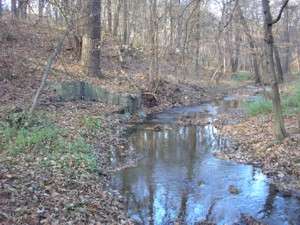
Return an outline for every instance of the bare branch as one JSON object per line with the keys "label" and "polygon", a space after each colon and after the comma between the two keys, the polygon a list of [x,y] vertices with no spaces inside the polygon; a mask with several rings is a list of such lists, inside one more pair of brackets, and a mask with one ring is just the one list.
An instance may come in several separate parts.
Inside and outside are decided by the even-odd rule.
{"label": "bare branch", "polygon": [[273,20],[271,24],[268,25],[271,25],[276,24],[281,18],[283,11],[287,5],[289,1],[290,0],[285,0],[285,1],[282,6],[280,10],[278,15],[275,20]]}
{"label": "bare branch", "polygon": [[42,81],[33,99],[31,107],[29,111],[29,116],[31,116],[37,104],[38,99],[40,95],[40,94],[44,87],[49,74],[51,70],[52,65],[57,57],[60,53],[62,50],[64,41],[69,33],[69,28],[68,28],[58,43],[56,48],[55,49],[55,50],[49,58],[47,63],[45,66],[43,74]]}

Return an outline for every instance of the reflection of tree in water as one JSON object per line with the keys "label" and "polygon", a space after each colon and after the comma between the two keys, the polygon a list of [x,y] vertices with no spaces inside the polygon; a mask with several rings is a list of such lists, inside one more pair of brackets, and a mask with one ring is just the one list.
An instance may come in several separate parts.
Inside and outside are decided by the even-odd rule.
{"label": "reflection of tree in water", "polygon": [[126,194],[127,198],[127,210],[129,206],[128,206],[130,199],[134,204],[134,205],[136,208],[135,214],[136,213],[138,214],[140,219],[143,223],[144,224],[146,224],[145,218],[148,218],[143,215],[144,203],[143,205],[144,201],[140,202],[137,200],[135,194],[131,191]]}
{"label": "reflection of tree in water", "polygon": [[[189,127],[187,131],[187,136],[185,146],[189,149],[186,149],[186,157],[187,163],[185,164],[187,168],[187,185],[190,185],[192,181],[193,177],[193,175],[194,165],[196,161],[197,141],[196,127]],[[181,202],[179,210],[178,219],[179,224],[184,224],[186,220],[186,218],[188,214],[187,210],[187,206],[189,191],[185,184],[182,191],[181,189]]]}
{"label": "reflection of tree in water", "polygon": [[272,213],[274,206],[274,202],[278,192],[275,186],[271,184],[270,183],[269,189],[269,193],[267,197],[262,211],[261,211],[264,215],[263,214],[263,218],[269,217]]}
{"label": "reflection of tree in water", "polygon": [[146,180],[148,185],[149,199],[149,210],[149,214],[148,216],[150,225],[154,224],[154,193],[155,191],[154,186],[151,180],[151,177],[153,173],[153,168],[155,159],[156,145],[156,137],[154,133],[150,131],[149,136],[150,141],[149,150],[149,164],[150,166],[146,173]]}

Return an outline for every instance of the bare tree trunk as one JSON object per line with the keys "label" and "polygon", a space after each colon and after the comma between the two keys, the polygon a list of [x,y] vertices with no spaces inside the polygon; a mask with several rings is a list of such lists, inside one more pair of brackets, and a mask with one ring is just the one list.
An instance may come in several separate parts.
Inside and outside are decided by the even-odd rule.
{"label": "bare tree trunk", "polygon": [[117,7],[114,14],[114,19],[113,23],[114,21],[113,30],[113,35],[116,37],[118,34],[119,21],[119,17],[121,9],[121,0],[117,0]]}
{"label": "bare tree trunk", "polygon": [[177,16],[177,27],[176,44],[176,48],[179,50],[181,50],[182,32],[183,32],[182,27],[182,23],[183,23],[181,14],[181,0],[178,0],[177,7],[178,7],[177,11],[178,9]]}
{"label": "bare tree trunk", "polygon": [[128,0],[123,0],[123,40],[122,38],[123,45],[128,45],[129,41],[128,34]]}
{"label": "bare tree trunk", "polygon": [[0,18],[2,15],[3,11],[2,4],[2,0],[0,0]]}
{"label": "bare tree trunk", "polygon": [[298,69],[299,74],[300,72],[300,47],[298,43],[297,50],[297,59]]}
{"label": "bare tree trunk", "polygon": [[200,5],[197,5],[198,9],[196,10],[198,10],[197,15],[196,34],[196,45],[195,62],[195,75],[198,76],[200,71],[199,59],[200,55],[199,56],[200,52],[200,20],[201,15],[200,4],[198,3]]}
{"label": "bare tree trunk", "polygon": [[174,24],[175,26],[174,22],[173,9],[173,0],[170,0],[169,10],[170,24],[170,50],[174,49],[173,48],[174,40]]}
{"label": "bare tree trunk", "polygon": [[43,12],[45,4],[45,0],[39,0],[38,10],[39,18],[42,19],[43,17]]}
{"label": "bare tree trunk", "polygon": [[287,135],[285,128],[284,123],[282,112],[281,102],[278,84],[278,80],[276,76],[274,58],[273,59],[274,53],[274,42],[272,28],[274,22],[272,18],[269,2],[269,0],[262,0],[262,5],[264,17],[264,34],[266,46],[266,51],[268,59],[268,63],[270,67],[271,73],[271,80],[272,96],[272,100],[274,120],[274,125],[273,129],[276,137],[279,141],[280,140],[284,139]]}
{"label": "bare tree trunk", "polygon": [[156,80],[157,82],[158,76],[158,51],[158,38],[157,15],[157,0],[150,0],[150,32],[151,38],[150,36],[151,50],[151,56],[150,75],[150,80],[152,87],[154,84]]}
{"label": "bare tree trunk", "polygon": [[250,44],[251,53],[252,57],[252,61],[254,70],[255,78],[255,82],[256,84],[260,84],[262,83],[261,76],[259,71],[259,67],[258,63],[257,58],[255,47],[253,41],[251,41]]}
{"label": "bare tree trunk", "polygon": [[18,9],[20,17],[24,19],[27,17],[27,4],[28,4],[27,0],[19,0],[19,4]]}
{"label": "bare tree trunk", "polygon": [[58,43],[57,46],[52,54],[48,59],[48,61],[46,65],[45,66],[43,74],[42,81],[36,93],[33,98],[32,104],[29,111],[29,116],[31,116],[36,107],[40,94],[44,87],[48,77],[51,70],[52,65],[57,57],[61,52],[62,51],[64,42],[69,33],[69,29],[67,29],[65,33],[61,39]]}
{"label": "bare tree trunk", "polygon": [[284,25],[285,30],[284,31],[283,33],[284,37],[284,44],[283,59],[283,63],[282,70],[283,68],[283,73],[286,74],[288,73],[290,68],[289,68],[291,52],[290,49],[290,37],[289,20],[289,7],[285,8]]}
{"label": "bare tree trunk", "polygon": [[254,68],[255,82],[256,84],[260,84],[261,82],[261,76],[259,71],[259,67],[257,59],[257,55],[255,45],[254,40],[252,36],[247,22],[244,16],[239,3],[238,1],[237,6],[237,13],[239,14],[240,20],[243,26],[244,32],[248,40],[251,52],[253,67]]}
{"label": "bare tree trunk", "polygon": [[17,13],[17,6],[16,1],[18,0],[11,0],[11,10],[13,17],[17,17],[18,16]]}
{"label": "bare tree trunk", "polygon": [[274,55],[276,64],[277,80],[280,83],[282,83],[284,79],[283,78],[283,72],[282,68],[281,61],[279,53],[278,48],[275,44],[274,46]]}
{"label": "bare tree trunk", "polygon": [[233,58],[231,66],[233,67],[231,68],[233,73],[237,72],[239,65],[240,51],[240,47],[241,39],[240,41],[239,31],[237,30],[235,30],[234,35],[234,46],[235,44]]}
{"label": "bare tree trunk", "polygon": [[85,11],[84,15],[87,19],[87,23],[85,24],[85,28],[82,40],[82,52],[81,59],[82,65],[86,67],[88,76],[92,76],[101,77],[100,58],[101,24],[101,0],[88,0],[85,6]]}
{"label": "bare tree trunk", "polygon": [[58,24],[59,22],[59,12],[57,8],[58,7],[54,7],[54,11],[55,23]]}
{"label": "bare tree trunk", "polygon": [[108,30],[109,34],[112,34],[112,4],[111,0],[107,0],[107,14]]}

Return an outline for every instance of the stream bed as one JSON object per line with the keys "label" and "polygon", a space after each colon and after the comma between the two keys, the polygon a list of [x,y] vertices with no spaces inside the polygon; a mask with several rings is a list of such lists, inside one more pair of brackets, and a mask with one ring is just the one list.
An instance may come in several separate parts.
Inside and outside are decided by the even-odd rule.
{"label": "stream bed", "polygon": [[172,224],[184,224],[193,225],[205,220],[222,225],[230,225],[238,222],[242,214],[250,215],[266,224],[275,225],[300,225],[300,200],[292,196],[285,196],[277,191],[275,187],[268,183],[267,177],[257,168],[250,165],[238,164],[234,162],[222,160],[215,157],[213,153],[223,150],[231,142],[219,136],[211,122],[201,126],[179,126],[174,123],[181,116],[191,117],[196,116],[205,118],[212,122],[220,112],[236,106],[230,98],[219,103],[205,103],[199,106],[174,108],[151,116],[144,124],[137,125],[136,129],[130,137],[130,145],[143,157],[136,167],[125,169],[116,173],[113,179],[113,187],[118,190],[125,198],[128,216],[139,224],[167,225]]}

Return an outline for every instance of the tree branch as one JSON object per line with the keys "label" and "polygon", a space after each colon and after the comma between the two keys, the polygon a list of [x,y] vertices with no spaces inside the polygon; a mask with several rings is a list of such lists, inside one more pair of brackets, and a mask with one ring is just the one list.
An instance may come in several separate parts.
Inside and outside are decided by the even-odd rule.
{"label": "tree branch", "polygon": [[289,1],[290,0],[285,0],[285,1],[282,6],[280,10],[278,15],[275,20],[274,20],[268,25],[272,25],[278,22],[281,18],[283,11],[287,5]]}
{"label": "tree branch", "polygon": [[33,99],[31,107],[29,111],[29,116],[31,116],[37,104],[38,99],[40,95],[40,94],[44,87],[49,74],[51,70],[52,65],[55,61],[55,60],[62,50],[63,48],[63,44],[65,40],[69,33],[69,29],[68,27],[64,34],[61,38],[56,47],[55,50],[49,58],[47,63],[45,66],[43,74],[42,81],[39,87],[36,92],[36,93]]}

